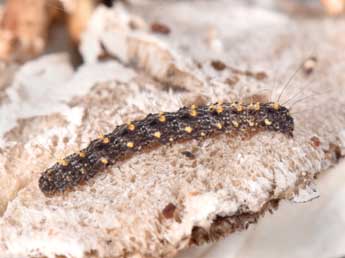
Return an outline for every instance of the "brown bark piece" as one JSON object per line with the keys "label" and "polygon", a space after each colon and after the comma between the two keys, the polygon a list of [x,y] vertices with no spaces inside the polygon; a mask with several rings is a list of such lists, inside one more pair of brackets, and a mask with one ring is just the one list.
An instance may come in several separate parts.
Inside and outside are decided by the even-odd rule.
{"label": "brown bark piece", "polygon": [[4,11],[1,23],[0,34],[0,58],[4,60],[27,60],[40,54],[45,49],[49,27],[56,13],[58,6],[58,1],[50,0],[48,5],[47,0],[8,0],[4,7]]}

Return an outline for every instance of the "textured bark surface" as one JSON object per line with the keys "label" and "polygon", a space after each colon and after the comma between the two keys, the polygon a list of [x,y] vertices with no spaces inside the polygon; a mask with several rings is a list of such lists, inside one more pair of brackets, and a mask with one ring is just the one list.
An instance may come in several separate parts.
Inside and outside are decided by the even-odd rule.
{"label": "textured bark surface", "polygon": [[7,61],[20,60],[22,61],[30,59],[37,56],[43,52],[47,43],[49,28],[60,7],[58,0],[28,0],[24,1],[20,0],[8,0],[5,4],[0,16],[0,59]]}
{"label": "textured bark surface", "polygon": [[[192,244],[200,244],[246,228],[268,210],[273,210],[280,200],[288,199],[297,202],[306,202],[318,196],[311,184],[317,175],[335,165],[344,154],[345,142],[344,80],[345,56],[342,50],[344,45],[344,21],[340,19],[295,18],[284,14],[283,10],[269,3],[252,5],[236,1],[148,2],[139,1],[126,8],[117,5],[112,9],[101,7],[96,9],[81,42],[80,48],[85,63],[75,71],[64,54],[45,56],[17,68],[4,66],[4,73],[17,69],[14,76],[1,86],[0,127],[1,138],[0,167],[0,207],[2,215],[0,219],[0,250],[4,257],[56,256],[79,257],[171,257]],[[272,99],[288,105],[295,120],[295,133],[292,139],[278,133],[261,132],[248,139],[224,135],[202,141],[195,140],[161,147],[120,162],[75,191],[52,198],[45,197],[39,190],[37,182],[41,172],[56,161],[55,156],[65,156],[83,147],[100,133],[110,132],[117,125],[142,117],[151,112],[173,111],[184,105],[212,102],[216,100],[252,99],[254,94],[256,99]],[[316,57],[315,68],[311,72],[301,69],[294,76],[294,72],[309,55]],[[162,32],[162,26],[170,29],[170,33]],[[290,86],[284,87],[293,74]],[[267,224],[272,216],[266,217]]]}

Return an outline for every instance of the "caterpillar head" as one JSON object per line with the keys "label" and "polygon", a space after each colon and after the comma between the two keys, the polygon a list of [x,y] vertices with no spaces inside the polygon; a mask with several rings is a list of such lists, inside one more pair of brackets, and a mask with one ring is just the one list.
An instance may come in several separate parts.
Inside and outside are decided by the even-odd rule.
{"label": "caterpillar head", "polygon": [[290,113],[289,114],[289,109],[275,102],[276,103],[267,103],[263,108],[261,111],[262,115],[262,125],[266,128],[270,130],[275,131],[282,133],[291,137],[293,136],[294,126],[294,120]]}

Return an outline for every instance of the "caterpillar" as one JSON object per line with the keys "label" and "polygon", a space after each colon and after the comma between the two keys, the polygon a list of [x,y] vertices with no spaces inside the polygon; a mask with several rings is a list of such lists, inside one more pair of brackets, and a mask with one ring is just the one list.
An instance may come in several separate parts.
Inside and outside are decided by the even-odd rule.
{"label": "caterpillar", "polygon": [[263,103],[259,102],[246,104],[239,102],[217,102],[213,104],[184,107],[175,112],[164,112],[147,115],[143,120],[137,120],[117,126],[110,134],[102,135],[97,139],[91,141],[87,147],[62,159],[43,172],[39,179],[39,188],[46,195],[51,195],[69,190],[93,177],[99,172],[119,161],[140,151],[149,149],[156,146],[194,139],[200,140],[223,133],[238,134],[255,133],[259,131],[272,131],[279,132],[289,137],[293,137],[294,121],[288,109],[277,102],[269,102]]}

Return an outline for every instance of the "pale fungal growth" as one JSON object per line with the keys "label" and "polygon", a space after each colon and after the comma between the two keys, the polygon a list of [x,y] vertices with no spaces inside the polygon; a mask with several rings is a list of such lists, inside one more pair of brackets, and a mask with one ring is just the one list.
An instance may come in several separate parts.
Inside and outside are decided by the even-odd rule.
{"label": "pale fungal growth", "polygon": [[[265,215],[261,228],[275,219],[265,211],[275,211],[282,200],[317,203],[318,192],[312,186],[318,175],[335,165],[344,155],[345,143],[344,76],[340,71],[345,70],[342,40],[333,40],[341,34],[341,20],[323,22],[316,18],[306,23],[277,11],[243,3],[184,1],[178,3],[171,1],[154,2],[146,1],[138,5],[134,3],[129,7],[149,25],[154,19],[170,26],[170,34],[153,33],[144,26],[132,27],[133,16],[123,7],[97,7],[81,40],[82,56],[86,62],[74,70],[66,57],[54,54],[31,61],[19,67],[13,78],[1,84],[0,119],[0,257],[147,258],[174,257],[188,247],[214,241],[250,227]],[[344,202],[335,203],[332,195],[332,201],[321,201],[337,207],[329,214],[328,206],[308,210],[308,217],[303,221],[294,221],[296,204],[278,210],[285,224],[287,215],[294,225],[284,224],[285,230],[298,223],[299,231],[289,241],[298,237],[332,246],[340,253],[344,247],[344,222],[339,219]],[[275,230],[279,223],[264,234],[275,238],[264,244],[281,257],[291,257],[290,241],[280,243]],[[221,52],[208,46],[204,39],[211,22],[217,29],[223,47]],[[310,54],[304,51],[313,42],[317,42],[316,63],[306,64],[302,60]],[[310,224],[330,231],[311,234],[303,228]],[[257,253],[246,241],[233,241],[231,247],[243,242],[242,251]],[[315,247],[301,244],[296,252],[304,255]],[[258,28],[271,28],[264,44]],[[304,65],[296,76],[290,76],[300,63]],[[109,53],[108,60],[97,60],[102,53]],[[305,74],[312,67],[313,71],[301,79],[298,74]],[[331,249],[327,251],[327,257],[336,257]],[[312,86],[305,86],[310,78],[315,82]],[[307,97],[314,92],[319,92],[318,97]],[[242,19],[228,19],[229,15]],[[332,234],[336,228],[342,233]],[[282,37],[281,27],[286,28]],[[336,182],[342,185],[340,176]],[[41,176],[41,190],[38,184]]]}

